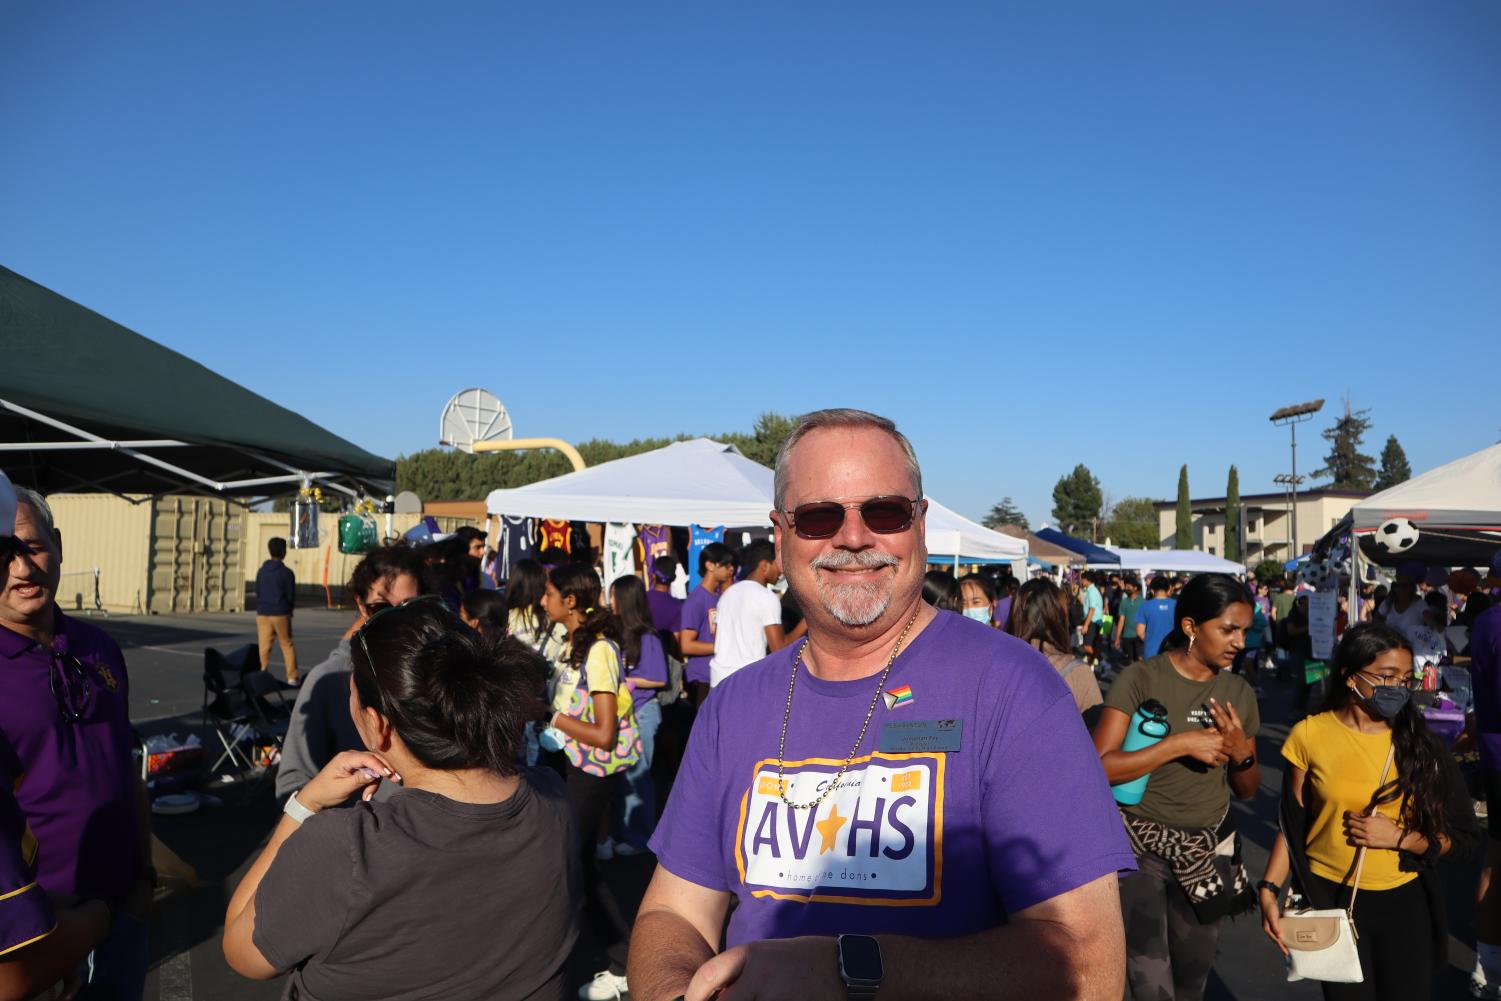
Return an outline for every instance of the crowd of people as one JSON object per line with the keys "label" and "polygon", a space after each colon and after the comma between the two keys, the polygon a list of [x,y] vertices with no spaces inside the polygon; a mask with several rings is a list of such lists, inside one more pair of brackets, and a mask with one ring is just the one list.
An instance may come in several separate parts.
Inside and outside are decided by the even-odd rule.
{"label": "crowd of people", "polygon": [[[504,580],[482,580],[490,555],[476,530],[429,548],[397,543],[366,553],[346,586],[355,611],[340,643],[300,681],[275,780],[284,815],[227,905],[222,951],[247,978],[287,977],[285,998],[569,998],[566,962],[584,940],[598,975],[577,990],[584,999],[1030,997],[1149,1000],[1202,998],[1226,919],[1259,909],[1271,963],[1290,949],[1283,927],[1298,907],[1353,908],[1360,983],[1322,983],[1326,998],[1429,998],[1448,942],[1436,860],[1475,852],[1483,835],[1449,747],[1428,728],[1419,699],[1431,632],[1446,639],[1435,665],[1469,659],[1486,794],[1501,809],[1501,608],[1487,606],[1501,573],[1460,583],[1408,572],[1341,619],[1327,677],[1308,681],[1308,605],[1295,582],[1085,572],[1024,580],[988,568],[960,577],[926,569],[921,471],[911,445],[889,420],[859,410],[823,410],[801,418],[775,462],[774,542],[701,541],[687,597],[671,594],[682,564],[669,542],[606,587],[587,545],[511,555]],[[55,606],[62,547],[44,498],[0,481],[0,737],[0,997],[30,997],[54,988],[84,998],[140,998],[152,874],[145,790],[131,762],[125,659],[105,634]],[[1283,745],[1282,829],[1259,881],[1246,871],[1231,804],[1261,790],[1261,672],[1297,682],[1300,719]],[[1478,993],[1501,981],[1501,840],[1490,840],[1480,889]],[[651,852],[657,868],[634,915],[611,892],[609,858]],[[262,647],[291,629],[262,625]]]}

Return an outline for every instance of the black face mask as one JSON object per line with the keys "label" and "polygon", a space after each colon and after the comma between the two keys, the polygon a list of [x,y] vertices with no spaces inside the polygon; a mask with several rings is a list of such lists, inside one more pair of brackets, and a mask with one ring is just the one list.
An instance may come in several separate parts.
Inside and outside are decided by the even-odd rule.
{"label": "black face mask", "polygon": [[1382,686],[1373,688],[1371,696],[1361,698],[1367,708],[1384,720],[1392,720],[1408,703],[1411,693],[1405,686]]}

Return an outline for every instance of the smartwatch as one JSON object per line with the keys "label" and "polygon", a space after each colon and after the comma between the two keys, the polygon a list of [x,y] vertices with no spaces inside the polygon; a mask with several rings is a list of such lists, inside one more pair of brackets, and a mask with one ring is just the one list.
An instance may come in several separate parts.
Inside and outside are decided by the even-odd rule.
{"label": "smartwatch", "polygon": [[295,793],[288,797],[282,812],[300,825],[311,816],[315,815],[316,811],[311,810],[299,802]]}
{"label": "smartwatch", "polygon": [[883,976],[883,965],[879,944],[875,938],[864,935],[847,935],[837,936],[838,962],[838,971],[846,990],[846,997],[852,1001],[873,1001],[882,982]]}
{"label": "smartwatch", "polygon": [[1242,760],[1231,764],[1231,771],[1238,772],[1244,771],[1256,763],[1256,755],[1253,753]]}

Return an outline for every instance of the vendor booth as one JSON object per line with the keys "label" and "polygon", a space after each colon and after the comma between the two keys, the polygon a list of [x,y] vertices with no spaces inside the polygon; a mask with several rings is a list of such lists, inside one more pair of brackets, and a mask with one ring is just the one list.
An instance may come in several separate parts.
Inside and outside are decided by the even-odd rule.
{"label": "vendor booth", "polygon": [[1362,558],[1384,565],[1413,561],[1442,566],[1485,566],[1501,545],[1501,443],[1443,465],[1356,503],[1348,516],[1320,542],[1320,550],[1337,537],[1352,532],[1359,541]]}

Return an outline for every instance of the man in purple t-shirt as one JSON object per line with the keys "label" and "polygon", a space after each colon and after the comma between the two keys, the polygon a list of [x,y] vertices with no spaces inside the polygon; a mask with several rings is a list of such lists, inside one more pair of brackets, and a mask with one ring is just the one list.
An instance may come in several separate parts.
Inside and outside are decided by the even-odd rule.
{"label": "man in purple t-shirt", "polygon": [[[1477,895],[1477,967],[1475,979],[1481,987],[1501,984],[1501,880],[1497,879],[1496,869],[1501,868],[1501,605],[1496,605],[1479,615],[1471,625],[1469,646],[1476,726],[1479,738],[1483,785],[1490,818],[1490,834],[1482,864]],[[1496,552],[1491,562],[1489,584],[1501,584],[1501,552]],[[1476,996],[1501,996],[1500,992]]]}
{"label": "man in purple t-shirt", "polygon": [[101,629],[64,615],[55,605],[63,548],[46,502],[35,492],[18,488],[14,540],[0,592],[0,773],[19,777],[14,794],[39,845],[37,882],[50,894],[121,901],[107,938],[94,950],[90,983],[82,996],[141,997],[148,962],[146,924],[155,876],[150,867],[149,808],[131,756],[133,737],[128,714],[128,680],[119,647]]}
{"label": "man in purple t-shirt", "polygon": [[671,556],[659,556],[653,561],[648,579],[647,602],[654,628],[676,634],[681,625],[681,610],[685,601],[672,595],[670,589],[677,572],[677,560]]}
{"label": "man in purple t-shirt", "polygon": [[708,696],[711,677],[710,663],[714,653],[717,624],[717,606],[720,594],[734,580],[735,560],[733,552],[722,543],[711,542],[702,549],[699,558],[700,583],[689,595],[682,606],[679,630],[677,634],[680,650],[686,658],[684,678],[695,705],[701,705]]}
{"label": "man in purple t-shirt", "polygon": [[[670,800],[652,843],[660,863],[637,916],[628,975],[633,997],[701,1001],[732,985],[736,1000],[946,997],[1120,998],[1124,990],[1124,941],[1116,875],[1134,862],[1101,767],[1067,688],[1045,659],[1024,644],[983,624],[937,613],[920,600],[926,554],[921,477],[911,446],[890,421],[859,410],[830,410],[804,416],[786,440],[776,466],[774,521],[779,560],[809,624],[808,638],[736,673],[701,708]],[[723,943],[719,939],[732,895],[739,901]]]}

